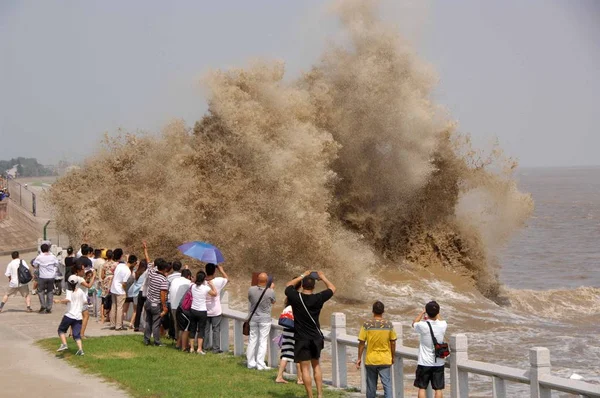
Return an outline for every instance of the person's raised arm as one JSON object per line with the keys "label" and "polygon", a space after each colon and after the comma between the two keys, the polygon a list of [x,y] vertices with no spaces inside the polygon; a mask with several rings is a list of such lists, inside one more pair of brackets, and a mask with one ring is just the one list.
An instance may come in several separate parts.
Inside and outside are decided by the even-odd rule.
{"label": "person's raised arm", "polygon": [[218,295],[218,293],[214,285],[211,280],[208,280],[207,283],[211,290],[207,293],[210,295],[214,297]]}
{"label": "person's raised arm", "polygon": [[150,258],[148,252],[146,240],[142,242],[143,246],[144,254],[146,260],[149,265],[151,263]]}
{"label": "person's raised arm", "polygon": [[414,327],[414,324],[420,322],[426,312],[424,309],[413,321],[412,323],[412,327]]}
{"label": "person's raised arm", "polygon": [[332,290],[333,294],[334,292],[335,294],[336,288],[326,277],[322,271],[318,271],[318,275],[319,277],[325,284],[328,289]]}
{"label": "person's raised arm", "polygon": [[85,278],[81,283],[81,285],[86,286],[84,287],[90,288],[92,287],[96,276],[96,271],[95,268],[92,272],[92,277],[90,281],[90,282],[85,281]]}
{"label": "person's raised arm", "polygon": [[229,280],[228,276],[221,265],[217,265],[217,268],[220,273],[223,277],[224,278],[228,280]]}
{"label": "person's raised arm", "polygon": [[302,280],[305,276],[310,275],[311,271],[312,270],[307,270],[309,271],[306,271],[302,274],[291,280],[286,284],[286,287],[291,286],[295,286],[298,282],[302,281]]}

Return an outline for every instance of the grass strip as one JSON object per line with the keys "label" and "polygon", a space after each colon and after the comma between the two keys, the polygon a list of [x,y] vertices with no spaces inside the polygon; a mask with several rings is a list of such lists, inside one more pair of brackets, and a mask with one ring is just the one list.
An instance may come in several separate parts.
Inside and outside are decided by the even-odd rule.
{"label": "grass strip", "polygon": [[[116,384],[135,397],[273,397],[277,398],[306,397],[305,387],[290,380],[289,384],[275,384],[276,370],[257,371],[246,368],[243,357],[236,357],[230,354],[213,354],[201,355],[178,352],[169,345],[164,347],[144,346],[139,335],[115,336],[91,338],[84,340],[85,357],[75,356],[76,346],[72,340],[69,341],[69,350],[61,353],[55,353],[60,343],[58,338],[40,340],[37,345],[88,373],[94,374]],[[324,392],[325,397],[344,397],[343,391],[330,390],[326,388]]]}

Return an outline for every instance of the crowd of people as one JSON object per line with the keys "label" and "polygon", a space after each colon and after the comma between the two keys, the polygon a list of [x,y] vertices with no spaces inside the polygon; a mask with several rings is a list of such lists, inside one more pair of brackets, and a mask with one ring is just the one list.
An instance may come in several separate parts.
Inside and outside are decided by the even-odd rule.
{"label": "crowd of people", "polygon": [[[50,252],[50,245],[41,244],[39,255],[32,261],[35,289],[40,303],[39,314],[50,314],[55,303],[66,304],[66,310],[58,328],[61,344],[57,351],[68,351],[67,332],[77,343],[77,355],[84,355],[83,342],[92,307],[91,298],[95,295],[101,298],[99,322],[110,322],[110,330],[121,331],[131,328],[135,331],[144,330],[143,341],[145,345],[164,346],[160,338],[167,334],[173,339],[178,350],[203,355],[209,350],[219,354],[228,348],[220,346],[220,326],[222,317],[221,296],[230,279],[221,265],[209,263],[194,275],[190,269],[178,261],[169,262],[162,258],[151,260],[144,242],[144,258],[140,259],[134,254],[125,255],[122,249],[95,249],[84,243],[76,254],[72,248],[67,249],[64,278],[67,289],[64,299],[53,298],[54,283],[59,267],[59,259]],[[293,322],[282,324],[284,328],[280,341],[281,353],[276,383],[287,383],[283,376],[287,364],[294,361],[297,372],[297,383],[304,385],[308,397],[313,397],[313,378],[319,398],[323,393],[323,379],[320,360],[325,341],[320,325],[320,313],[325,303],[334,296],[336,288],[321,271],[309,270],[286,283],[284,307],[281,317]],[[377,383],[380,378],[385,397],[391,397],[391,367],[394,363],[396,335],[392,322],[383,318],[385,306],[378,300],[372,307],[373,318],[362,324],[359,335],[357,368],[361,366],[364,357],[368,398],[376,396]],[[444,359],[437,356],[434,347],[434,341],[443,342],[447,323],[440,318],[440,306],[432,300],[413,321],[412,326],[419,336],[420,343],[415,381],[419,398],[424,398],[429,383],[435,391],[435,398],[441,398],[444,387]],[[274,281],[265,273],[260,273],[248,291],[248,342],[246,356],[248,369],[264,370],[269,369],[265,362],[272,321],[272,308],[276,301]],[[9,282],[8,287],[0,305],[1,313],[9,297],[18,294],[25,298],[26,312],[32,312],[28,283],[20,283],[18,268],[26,264],[15,250],[5,272]],[[325,288],[319,292],[315,292],[317,281],[322,281]]]}

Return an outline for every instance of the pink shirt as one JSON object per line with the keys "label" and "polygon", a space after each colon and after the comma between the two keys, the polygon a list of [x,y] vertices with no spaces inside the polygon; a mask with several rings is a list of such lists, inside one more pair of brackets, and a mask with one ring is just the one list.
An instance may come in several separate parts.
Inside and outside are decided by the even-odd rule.
{"label": "pink shirt", "polygon": [[226,285],[228,280],[222,277],[217,277],[211,280],[217,291],[217,296],[212,296],[208,295],[206,299],[207,316],[211,317],[218,316],[222,314],[222,310],[221,306],[220,299],[221,292]]}

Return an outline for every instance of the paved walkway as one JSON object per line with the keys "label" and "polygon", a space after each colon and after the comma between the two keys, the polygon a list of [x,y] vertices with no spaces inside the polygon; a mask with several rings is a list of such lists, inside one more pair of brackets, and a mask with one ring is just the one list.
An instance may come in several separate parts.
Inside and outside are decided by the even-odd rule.
{"label": "paved walkway", "polygon": [[[39,339],[57,336],[57,329],[65,309],[65,305],[55,303],[52,314],[25,313],[24,298],[12,296],[0,314],[0,350],[3,364],[0,374],[0,396],[13,397],[29,396],[60,397],[73,397],[124,398],[129,396],[115,386],[95,376],[85,374],[53,354],[39,348],[33,343]],[[91,337],[113,334],[106,325],[101,327],[92,316],[88,325],[87,335]],[[0,289],[3,295],[8,282],[4,276],[7,259],[3,255],[0,259],[1,278]],[[32,295],[32,309],[39,310],[39,299]],[[69,346],[75,348],[75,342],[69,338]]]}

